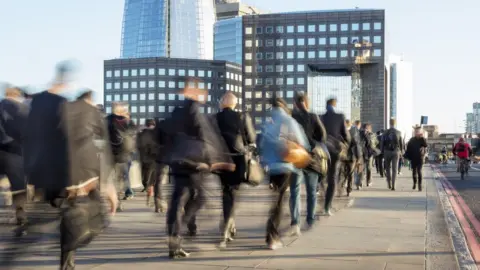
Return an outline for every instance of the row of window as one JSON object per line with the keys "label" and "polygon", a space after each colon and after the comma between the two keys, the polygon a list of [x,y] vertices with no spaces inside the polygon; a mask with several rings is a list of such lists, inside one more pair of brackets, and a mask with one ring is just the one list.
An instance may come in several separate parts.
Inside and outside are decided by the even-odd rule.
{"label": "row of window", "polygon": [[[265,60],[282,59],[303,59],[307,58],[310,59],[321,58],[319,59],[327,58],[327,51],[328,53],[328,58],[333,59],[338,57],[345,58],[349,57],[349,50],[321,50],[317,51],[313,50],[306,51],[300,51],[294,52],[294,51],[283,53],[285,52],[275,52],[277,53],[269,52],[265,53],[265,58],[263,53],[255,53],[255,60],[260,60],[267,59]],[[372,56],[375,57],[382,57],[382,49],[373,49],[373,53],[372,55],[369,49],[363,49],[360,51],[356,49],[354,50],[350,50],[350,57],[355,57],[359,56],[368,57]],[[252,53],[245,53],[245,60],[252,60]],[[246,67],[246,72],[248,72],[247,69]]]}
{"label": "row of window", "polygon": [[[249,99],[256,98],[254,99],[268,98],[272,98],[273,96],[273,92],[271,91],[257,91],[253,92],[249,91],[246,91],[245,94],[245,99]],[[295,92],[299,92],[299,90],[295,91],[291,90],[287,91],[285,91],[286,93],[285,97],[288,98],[293,98]],[[276,94],[276,96],[282,98],[284,97],[283,92],[284,91],[277,91]],[[248,106],[248,104],[245,105]]]}
{"label": "row of window", "polygon": [[[265,34],[282,33],[302,33],[309,32],[307,33],[320,32],[327,32],[327,28],[329,32],[346,31],[358,31],[362,30],[364,31],[368,31],[372,30],[372,22],[365,22],[361,23],[352,23],[350,24],[346,23],[338,24],[334,23],[328,24],[319,24],[299,25],[277,26],[255,27],[255,34],[260,34],[267,33]],[[382,30],[382,22],[373,22],[373,30]],[[253,34],[253,27],[245,27],[245,34],[249,35]]]}
{"label": "row of window", "polygon": [[[105,95],[105,99],[107,102],[130,101],[136,101],[155,100],[155,93],[149,93],[148,96],[148,100],[147,98],[147,94],[143,93],[141,94],[109,94]],[[163,101],[167,100],[171,101],[180,100],[184,100],[184,96],[180,94],[171,94],[159,93],[158,96],[158,100]],[[205,100],[205,97],[206,96],[202,95],[198,97],[200,101],[209,101],[208,102],[212,101],[212,96],[208,95]],[[240,105],[242,101],[240,97],[239,102]]]}
{"label": "row of window", "polygon": [[[290,85],[305,85],[305,78],[301,77],[296,78],[296,84],[295,82],[295,78],[291,77],[286,78],[286,80],[283,78],[256,78],[255,81],[255,85],[274,85],[274,81],[276,86],[277,85],[285,85],[283,84]],[[250,87],[253,83],[253,79],[246,79],[245,81],[245,85]]]}
{"label": "row of window", "polygon": [[[134,76],[132,77],[141,76],[152,76],[159,75],[163,76],[168,74],[168,76],[178,76],[201,77],[205,77],[205,75],[210,78],[212,77],[212,71],[197,70],[191,69],[169,69],[161,68],[157,69],[153,68],[147,69],[126,69],[106,70],[105,75],[107,78],[114,77],[125,77]],[[226,78],[229,79],[240,81],[242,80],[242,75],[229,72],[226,72]],[[223,79],[225,75],[224,72],[218,72],[218,77]]]}
{"label": "row of window", "polygon": [[[175,106],[159,106],[157,107],[157,111],[155,111],[155,106],[151,105],[149,106],[132,106],[130,107],[130,111],[135,117],[135,114],[140,113],[163,113],[167,112],[172,113],[175,108]],[[199,109],[201,113],[213,113],[217,112],[217,110],[213,108],[209,107],[205,108],[206,107],[200,107]],[[145,118],[133,118],[134,123],[137,124],[143,125],[145,121]],[[105,110],[106,113],[109,114],[112,112],[111,107],[107,106]]]}
{"label": "row of window", "polygon": [[[324,45],[337,45],[339,44],[344,45],[362,43],[371,43],[378,44],[382,43],[382,36],[373,36],[373,40],[370,36],[357,37],[359,36],[355,36],[351,37],[329,37],[327,40],[327,37],[322,37],[318,38],[312,37],[306,38],[302,38],[274,39],[265,39],[265,47],[283,47],[284,45],[289,46],[302,46],[309,45],[307,46]],[[253,46],[253,41],[249,39],[250,40],[245,40],[245,47],[249,48]],[[256,39],[255,42],[256,47],[260,47],[263,46],[263,41]]]}
{"label": "row of window", "polygon": [[[268,65],[264,66],[260,65],[256,65],[256,71],[257,73],[262,72],[294,72],[294,65],[290,64],[285,66],[287,67],[285,68],[284,69],[284,65]],[[304,72],[305,70],[305,65],[303,64],[298,64],[296,70],[298,72]],[[252,66],[247,65],[246,67],[245,65],[245,72],[247,73],[251,73],[252,71]]]}
{"label": "row of window", "polygon": [[[186,85],[185,86],[185,82],[167,81],[169,82],[163,81],[157,81],[157,87],[155,81],[151,80],[152,81],[144,81],[136,82],[138,81],[122,82],[112,82],[114,83],[109,82],[105,83],[105,90],[117,89],[117,90],[121,89],[125,90],[126,89],[141,89],[147,88],[165,88],[176,89],[184,89]],[[187,88],[195,88],[208,90],[212,90],[212,83],[196,82],[187,82]],[[241,92],[243,87],[236,85],[226,84],[226,90],[237,92]],[[224,90],[223,84],[219,84],[219,90]]]}

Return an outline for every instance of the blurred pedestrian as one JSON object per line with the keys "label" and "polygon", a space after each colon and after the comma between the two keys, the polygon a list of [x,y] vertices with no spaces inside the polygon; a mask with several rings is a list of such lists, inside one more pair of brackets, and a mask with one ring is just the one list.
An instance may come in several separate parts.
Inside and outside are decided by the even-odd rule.
{"label": "blurred pedestrian", "polygon": [[395,126],[396,122],[395,119],[390,119],[390,128],[387,130],[385,132],[382,139],[382,152],[384,153],[386,172],[386,176],[387,180],[388,188],[395,192],[395,185],[398,172],[399,161],[400,157],[403,153],[404,146],[402,137],[401,132],[396,129]]}
{"label": "blurred pedestrian", "polygon": [[422,191],[422,185],[423,175],[422,170],[425,158],[426,153],[427,143],[426,139],[423,137],[423,133],[421,127],[415,127],[415,136],[410,139],[406,147],[405,158],[410,161],[410,165],[412,169],[413,187],[414,191],[418,187],[418,191]]}
{"label": "blurred pedestrian", "polygon": [[156,158],[158,153],[158,147],[156,139],[155,124],[155,119],[147,119],[145,124],[145,128],[137,135],[137,141],[136,145],[139,153],[140,159],[141,168],[142,176],[142,184],[144,188],[144,191],[147,191],[147,206],[151,205],[150,204],[150,197],[153,197],[153,187],[155,183],[156,179],[155,178],[157,174],[156,169]]}

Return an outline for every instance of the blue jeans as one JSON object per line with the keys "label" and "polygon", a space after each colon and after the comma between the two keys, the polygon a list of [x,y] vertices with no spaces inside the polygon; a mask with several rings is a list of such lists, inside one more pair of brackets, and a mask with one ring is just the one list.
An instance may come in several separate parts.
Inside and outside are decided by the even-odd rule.
{"label": "blue jeans", "polygon": [[307,223],[312,226],[315,220],[315,215],[317,200],[317,195],[316,191],[319,177],[318,173],[304,170],[301,173],[293,175],[292,180],[290,184],[290,203],[291,221],[291,225],[298,225],[299,223],[301,205],[300,198],[300,187],[303,181],[305,184],[306,190],[307,212]]}

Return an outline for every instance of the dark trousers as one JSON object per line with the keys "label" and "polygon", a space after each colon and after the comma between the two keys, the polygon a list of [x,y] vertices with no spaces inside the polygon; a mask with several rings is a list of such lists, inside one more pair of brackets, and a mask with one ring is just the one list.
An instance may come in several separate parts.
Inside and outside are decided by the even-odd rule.
{"label": "dark trousers", "polygon": [[162,201],[166,201],[165,200],[162,193],[162,185],[166,182],[169,177],[169,167],[166,165],[162,164],[158,164],[157,163],[155,172],[156,176],[155,176],[153,184],[154,188],[154,195],[155,201],[154,199],[156,209],[160,209]]}
{"label": "dark trousers", "polygon": [[331,158],[330,163],[328,169],[327,178],[326,178],[328,186],[326,191],[325,198],[325,203],[324,208],[327,210],[331,208],[332,203],[334,196],[336,188],[337,179],[340,166],[340,162],[338,156],[331,153],[330,152]]}
{"label": "dark trousers", "polygon": [[411,163],[412,171],[412,176],[414,184],[415,185],[419,184],[418,185],[418,187],[421,188],[423,177],[422,169],[423,167],[423,163]]}
{"label": "dark trousers", "polygon": [[[205,188],[203,185],[204,181],[204,174],[196,172],[188,175],[184,174],[179,175],[175,175],[174,182],[174,187],[167,215],[167,225],[168,235],[172,237],[177,237],[179,236],[182,224],[186,224],[190,232],[195,232],[197,228],[196,227],[195,218],[198,211],[205,203],[207,198]],[[189,194],[187,201],[184,207],[185,212],[183,217],[179,218],[178,212],[183,194],[188,190]]]}
{"label": "dark trousers", "polygon": [[233,184],[232,183],[234,179],[230,179],[233,177],[233,174],[220,174],[220,178],[222,186],[222,195],[223,217],[223,237],[225,238],[229,237],[230,232],[234,227],[234,222],[236,199],[236,195],[239,185]]}
{"label": "dark trousers", "polygon": [[281,220],[283,209],[283,204],[286,191],[290,184],[292,173],[288,172],[288,173],[274,175],[270,175],[270,182],[277,187],[275,193],[277,193],[277,198],[274,202],[271,209],[269,218],[267,222],[267,233],[266,240],[267,244],[272,244],[272,242],[280,240],[280,235],[279,228]]}
{"label": "dark trousers", "polygon": [[381,177],[384,177],[385,170],[384,165],[384,157],[382,153],[375,158],[375,162],[377,173],[379,173]]}
{"label": "dark trousers", "polygon": [[0,151],[0,175],[6,175],[10,183],[10,188],[12,195],[13,204],[15,208],[16,212],[16,218],[18,224],[22,224],[26,222],[26,214],[24,210],[24,207],[27,200],[27,195],[26,182],[24,173],[23,162],[23,157],[20,155],[9,153],[4,151]]}
{"label": "dark trousers", "polygon": [[141,163],[142,181],[142,185],[143,185],[145,189],[155,184],[155,178],[157,174],[156,171],[157,167],[156,163],[152,162],[143,162]]}
{"label": "dark trousers", "polygon": [[354,161],[344,161],[346,162],[342,162],[342,166],[341,170],[343,170],[343,174],[344,179],[341,179],[342,183],[346,183],[346,189],[347,193],[350,193],[352,190],[353,181],[354,171],[356,164],[356,162]]}

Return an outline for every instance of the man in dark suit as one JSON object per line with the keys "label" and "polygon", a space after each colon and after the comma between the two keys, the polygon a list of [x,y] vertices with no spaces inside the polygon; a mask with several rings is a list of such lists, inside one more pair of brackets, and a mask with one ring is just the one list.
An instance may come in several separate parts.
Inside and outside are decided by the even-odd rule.
{"label": "man in dark suit", "polygon": [[330,211],[336,186],[336,177],[338,177],[340,159],[342,155],[346,153],[347,148],[350,143],[350,135],[345,125],[345,115],[334,112],[337,102],[338,101],[334,98],[327,100],[326,108],[327,112],[320,117],[325,127],[328,136],[327,139],[327,145],[331,159],[328,170],[327,179],[328,187],[326,193],[325,204],[324,208],[327,215],[331,215],[331,211]]}

